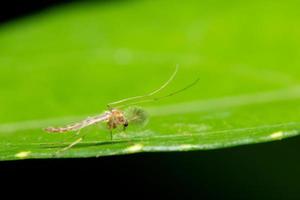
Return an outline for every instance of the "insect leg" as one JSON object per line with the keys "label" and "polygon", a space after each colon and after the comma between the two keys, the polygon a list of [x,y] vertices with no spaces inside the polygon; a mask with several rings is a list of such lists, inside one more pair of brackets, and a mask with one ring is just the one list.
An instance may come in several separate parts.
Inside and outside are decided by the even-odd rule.
{"label": "insect leg", "polygon": [[[83,140],[86,135],[87,134],[84,135],[81,137],[77,139],[66,147],[56,152],[58,154],[68,150]],[[79,135],[80,134],[80,130],[82,129],[79,129],[76,133],[76,135]]]}
{"label": "insect leg", "polygon": [[111,142],[113,139],[113,135],[112,130],[110,130],[110,134]]}
{"label": "insect leg", "polygon": [[58,154],[68,150],[83,140],[83,137],[81,137],[79,138],[66,147],[56,152]]}

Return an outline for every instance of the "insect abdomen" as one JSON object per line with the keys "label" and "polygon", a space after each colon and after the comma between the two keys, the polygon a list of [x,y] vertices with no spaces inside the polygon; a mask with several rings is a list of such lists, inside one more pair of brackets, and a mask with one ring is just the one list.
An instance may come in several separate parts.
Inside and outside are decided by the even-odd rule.
{"label": "insect abdomen", "polygon": [[72,125],[65,127],[53,127],[45,128],[45,131],[53,133],[62,133],[70,131],[74,131],[80,129],[80,124],[74,124],[76,125]]}

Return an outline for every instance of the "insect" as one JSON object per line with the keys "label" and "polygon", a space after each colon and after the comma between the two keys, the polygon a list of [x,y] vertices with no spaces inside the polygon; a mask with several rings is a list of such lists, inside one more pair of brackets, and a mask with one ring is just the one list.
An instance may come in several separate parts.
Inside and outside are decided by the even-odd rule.
{"label": "insect", "polygon": [[[107,111],[99,115],[93,117],[89,117],[82,121],[62,127],[50,127],[43,129],[47,132],[52,133],[64,133],[72,131],[77,131],[78,134],[82,128],[97,124],[101,122],[106,122],[107,127],[110,131],[111,140],[113,140],[112,130],[118,127],[122,126],[124,131],[127,128],[129,124],[144,124],[147,120],[147,114],[142,108],[133,106],[138,104],[152,101],[156,101],[172,96],[181,92],[195,85],[199,81],[199,77],[195,81],[181,89],[163,96],[157,97],[152,97],[158,93],[166,87],[173,80],[176,75],[178,71],[178,64],[175,70],[168,80],[161,86],[157,89],[150,93],[145,95],[137,96],[123,99],[107,104]],[[72,147],[83,140],[83,136],[61,150],[64,151]],[[128,107],[127,112],[126,112],[121,108],[126,108],[124,107]]]}

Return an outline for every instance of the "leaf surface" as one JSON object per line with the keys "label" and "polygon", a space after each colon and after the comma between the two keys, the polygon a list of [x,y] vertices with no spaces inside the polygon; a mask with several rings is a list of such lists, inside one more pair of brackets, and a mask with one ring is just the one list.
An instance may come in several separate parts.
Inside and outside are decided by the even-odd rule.
{"label": "leaf surface", "polygon": [[[163,1],[132,1],[109,3],[95,2],[70,4],[0,26],[0,111],[0,160],[7,160],[34,158],[77,157],[90,157],[125,154],[141,152],[206,150],[278,140],[298,135],[300,126],[299,113],[300,86],[299,81],[300,74],[299,65],[300,28],[297,2],[291,1],[283,3],[294,6],[285,7],[281,3],[256,1],[246,2],[230,1],[223,5],[221,1],[203,2],[189,0],[186,4],[167,0]],[[200,81],[196,86],[175,96],[141,105],[149,114],[149,123],[142,127],[129,126],[126,132],[115,129],[113,142],[105,125],[98,125],[81,130],[80,135],[85,135],[83,141],[69,150],[59,154],[55,153],[79,138],[75,133],[57,134],[46,133],[42,129],[49,126],[57,126],[69,124],[103,112],[108,103],[120,99],[147,93],[161,86],[171,75],[177,63],[181,65],[178,75],[175,79],[159,96],[166,95],[187,85],[199,77]]]}

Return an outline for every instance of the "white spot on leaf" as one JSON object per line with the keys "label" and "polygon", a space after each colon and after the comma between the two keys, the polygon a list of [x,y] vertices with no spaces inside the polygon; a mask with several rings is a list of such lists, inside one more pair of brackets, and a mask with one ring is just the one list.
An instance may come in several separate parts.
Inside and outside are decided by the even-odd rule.
{"label": "white spot on leaf", "polygon": [[15,157],[20,158],[24,158],[28,157],[31,153],[31,151],[24,151],[20,152],[16,154],[15,153]]}
{"label": "white spot on leaf", "polygon": [[273,133],[269,136],[273,139],[282,139],[284,134],[282,131],[280,131],[278,132]]}
{"label": "white spot on leaf", "polygon": [[196,147],[194,146],[196,145],[186,144],[182,144],[184,145],[180,145],[179,150],[189,150]]}
{"label": "white spot on leaf", "polygon": [[141,144],[137,144],[133,145],[125,149],[125,151],[129,153],[133,153],[138,152],[143,149],[143,145]]}

